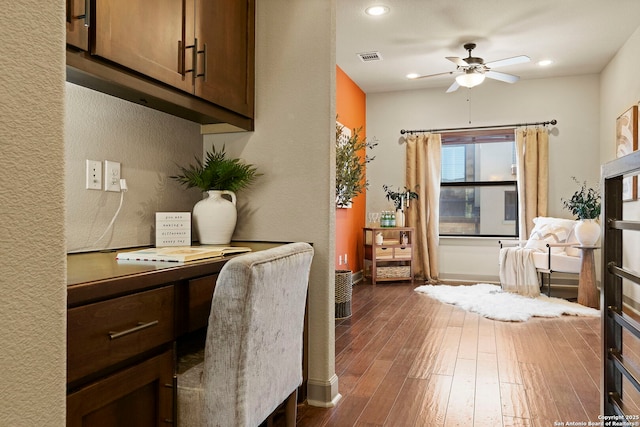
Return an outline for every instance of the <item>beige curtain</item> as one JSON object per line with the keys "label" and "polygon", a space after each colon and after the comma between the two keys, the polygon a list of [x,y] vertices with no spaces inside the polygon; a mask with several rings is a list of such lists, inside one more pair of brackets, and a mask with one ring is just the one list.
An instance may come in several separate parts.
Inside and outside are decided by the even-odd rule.
{"label": "beige curtain", "polygon": [[519,230],[520,239],[527,240],[533,227],[533,218],[547,215],[548,193],[548,129],[544,128],[537,128],[516,129],[517,170]]}
{"label": "beige curtain", "polygon": [[432,283],[437,282],[439,273],[438,266],[439,220],[439,206],[441,171],[441,134],[423,134],[421,135],[411,135],[406,138],[406,180],[408,188],[417,192],[419,197],[417,202],[412,203],[407,211],[407,225],[415,228],[416,239],[413,246],[415,264],[414,273],[416,277],[422,278]]}

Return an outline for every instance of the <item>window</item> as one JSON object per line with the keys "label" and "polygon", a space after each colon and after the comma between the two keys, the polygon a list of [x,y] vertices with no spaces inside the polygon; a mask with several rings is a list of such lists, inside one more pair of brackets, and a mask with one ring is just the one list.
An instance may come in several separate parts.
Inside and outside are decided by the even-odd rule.
{"label": "window", "polygon": [[517,221],[517,186],[515,172],[515,145],[513,129],[494,129],[490,130],[468,131],[442,134],[441,183],[440,208],[440,236],[480,236],[517,237],[518,232]]}

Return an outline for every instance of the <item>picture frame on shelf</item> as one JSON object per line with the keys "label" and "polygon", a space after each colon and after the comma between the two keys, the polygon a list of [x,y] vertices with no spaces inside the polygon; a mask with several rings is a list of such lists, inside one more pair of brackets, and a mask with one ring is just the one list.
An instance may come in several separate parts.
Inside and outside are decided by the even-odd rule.
{"label": "picture frame on shelf", "polygon": [[[638,104],[631,107],[616,119],[616,158],[622,157],[638,149]],[[638,197],[638,176],[624,178],[623,184],[622,201],[628,201],[636,200]]]}

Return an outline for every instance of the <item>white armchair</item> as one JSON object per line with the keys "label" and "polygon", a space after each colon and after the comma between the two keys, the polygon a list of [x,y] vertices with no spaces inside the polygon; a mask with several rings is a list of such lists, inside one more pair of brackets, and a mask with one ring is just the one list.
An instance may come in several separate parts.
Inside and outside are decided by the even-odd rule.
{"label": "white armchair", "polygon": [[286,426],[295,426],[296,418],[297,389],[302,382],[303,326],[310,267],[314,249],[307,243],[294,243],[236,257],[226,263],[219,275],[213,297],[204,353],[204,361],[178,376],[178,426],[257,427],[282,403],[286,401]]}
{"label": "white armchair", "polygon": [[551,296],[551,273],[558,273],[579,274],[581,266],[580,250],[575,247],[578,243],[574,231],[577,221],[567,219],[548,217],[536,217],[534,221],[534,228],[531,233],[528,240],[499,240],[500,249],[511,247],[518,247],[531,249],[533,264],[539,277],[540,289],[544,290],[545,280],[547,287],[547,295]]}

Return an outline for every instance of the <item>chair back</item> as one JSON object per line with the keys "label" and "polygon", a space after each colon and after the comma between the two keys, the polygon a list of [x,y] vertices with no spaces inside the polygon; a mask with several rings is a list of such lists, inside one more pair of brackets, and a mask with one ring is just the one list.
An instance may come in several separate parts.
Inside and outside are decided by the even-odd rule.
{"label": "chair back", "polygon": [[284,401],[302,382],[302,360],[304,317],[310,268],[314,250],[308,243],[293,243],[261,251],[242,255],[234,258],[225,264],[219,275],[213,297],[206,340],[203,379],[205,401],[204,416],[206,425],[256,427]]}

